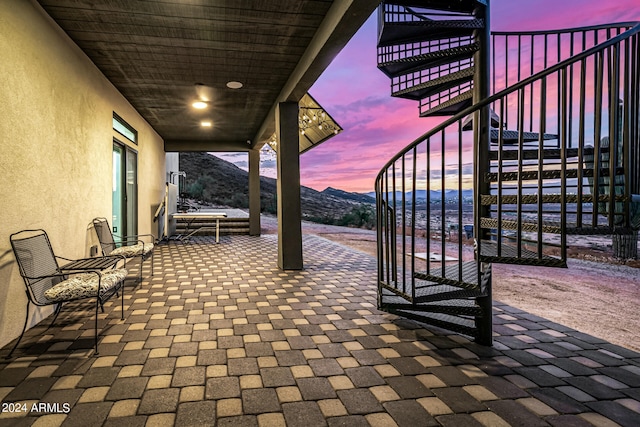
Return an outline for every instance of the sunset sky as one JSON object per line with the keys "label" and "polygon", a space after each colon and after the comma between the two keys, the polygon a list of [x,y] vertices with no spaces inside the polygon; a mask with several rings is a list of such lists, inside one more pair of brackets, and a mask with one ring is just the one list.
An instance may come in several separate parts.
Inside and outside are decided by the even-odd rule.
{"label": "sunset sky", "polygon": [[[365,193],[373,190],[375,176],[388,160],[405,146],[434,126],[441,120],[418,117],[418,102],[390,97],[390,80],[377,69],[376,54],[377,22],[374,13],[314,85],[309,92],[336,120],[345,129],[342,133],[301,156],[301,184],[319,190],[332,187],[344,190]],[[599,24],[640,20],[640,2],[636,0],[617,0],[613,1],[591,0],[491,0],[491,29],[495,31],[536,30],[565,28]],[[273,159],[264,159],[261,171],[264,176],[275,176]],[[246,168],[246,154],[219,156]]]}

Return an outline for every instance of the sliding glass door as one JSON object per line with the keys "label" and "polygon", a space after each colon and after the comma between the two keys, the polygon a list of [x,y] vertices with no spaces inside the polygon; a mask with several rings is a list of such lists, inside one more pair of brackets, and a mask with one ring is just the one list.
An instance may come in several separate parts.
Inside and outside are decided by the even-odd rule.
{"label": "sliding glass door", "polygon": [[137,234],[137,153],[128,147],[114,140],[113,149],[113,172],[112,195],[112,217],[111,222],[113,234],[121,236]]}

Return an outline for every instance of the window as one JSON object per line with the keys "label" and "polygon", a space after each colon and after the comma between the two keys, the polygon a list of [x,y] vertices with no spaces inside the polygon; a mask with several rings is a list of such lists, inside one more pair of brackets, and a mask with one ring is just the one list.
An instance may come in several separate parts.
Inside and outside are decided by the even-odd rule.
{"label": "window", "polygon": [[133,143],[137,145],[137,138],[138,134],[136,130],[131,126],[123,119],[114,112],[113,115],[113,129]]}

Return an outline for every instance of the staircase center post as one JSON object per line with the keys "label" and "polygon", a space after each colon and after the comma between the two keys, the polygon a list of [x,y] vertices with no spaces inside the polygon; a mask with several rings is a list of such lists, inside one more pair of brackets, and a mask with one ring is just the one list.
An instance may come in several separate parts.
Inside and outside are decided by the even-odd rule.
{"label": "staircase center post", "polygon": [[[490,194],[490,184],[483,179],[490,168],[489,152],[490,148],[490,106],[488,105],[475,112],[473,121],[474,143],[474,161],[475,165],[474,174],[474,230],[475,238],[478,243],[478,251],[482,251],[482,240],[489,240],[489,231],[481,228],[481,217],[490,217],[490,207],[482,205],[480,201],[483,194]],[[490,7],[489,0],[487,0],[486,7],[477,7],[473,16],[484,21],[484,28],[476,31],[475,37],[479,45],[479,49],[474,56],[474,80],[473,103],[478,103],[490,96]],[[491,268],[490,264],[485,265],[481,264],[478,268],[479,280],[484,296],[477,298],[477,304],[482,308],[483,316],[477,320],[478,336],[477,342],[484,345],[492,345],[492,317]]]}

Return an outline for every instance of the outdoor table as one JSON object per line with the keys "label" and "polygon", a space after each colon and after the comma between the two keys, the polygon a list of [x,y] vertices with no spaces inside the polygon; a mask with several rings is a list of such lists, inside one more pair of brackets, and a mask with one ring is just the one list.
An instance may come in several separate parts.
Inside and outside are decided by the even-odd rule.
{"label": "outdoor table", "polygon": [[193,231],[189,232],[194,221],[199,220],[204,220],[215,219],[216,221],[215,229],[216,233],[216,243],[219,243],[219,224],[220,218],[226,218],[227,214],[223,212],[187,212],[185,213],[175,213],[171,215],[175,219],[185,219],[187,222],[186,233],[189,233],[185,236],[180,238],[180,240],[186,240],[198,232],[213,228],[213,227],[207,225],[196,227]]}

